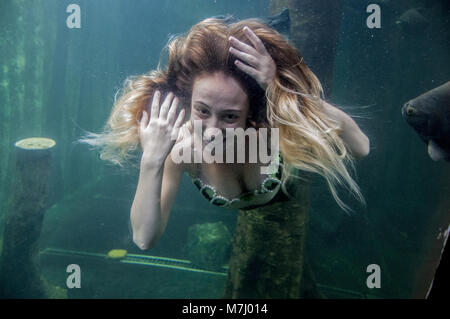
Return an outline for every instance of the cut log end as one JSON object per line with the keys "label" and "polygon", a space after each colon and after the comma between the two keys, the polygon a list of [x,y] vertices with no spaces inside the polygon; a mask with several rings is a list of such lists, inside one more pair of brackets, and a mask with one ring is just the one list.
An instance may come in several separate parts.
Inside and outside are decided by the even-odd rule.
{"label": "cut log end", "polygon": [[25,150],[36,150],[49,149],[55,146],[56,142],[53,140],[49,138],[37,137],[31,137],[33,138],[29,138],[23,139],[15,143],[15,147]]}

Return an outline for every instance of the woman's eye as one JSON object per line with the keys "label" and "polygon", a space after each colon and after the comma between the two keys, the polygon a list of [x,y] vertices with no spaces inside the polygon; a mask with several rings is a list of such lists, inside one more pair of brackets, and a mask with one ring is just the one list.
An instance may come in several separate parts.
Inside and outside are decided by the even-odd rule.
{"label": "woman's eye", "polygon": [[237,119],[239,117],[233,114],[229,114],[225,116],[225,119],[228,121],[233,121]]}
{"label": "woman's eye", "polygon": [[201,114],[199,115],[203,115],[202,116],[208,115],[208,111],[204,109],[201,109],[197,111]]}

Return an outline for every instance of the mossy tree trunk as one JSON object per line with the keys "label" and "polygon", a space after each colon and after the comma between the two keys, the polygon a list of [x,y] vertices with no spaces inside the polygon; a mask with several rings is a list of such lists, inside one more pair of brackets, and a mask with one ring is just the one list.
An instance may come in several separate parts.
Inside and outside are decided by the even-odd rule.
{"label": "mossy tree trunk", "polygon": [[308,219],[309,199],[306,194],[297,200],[293,200],[278,202],[248,211],[239,211],[238,220],[233,240],[233,250],[229,265],[229,272],[225,294],[225,298],[259,298],[263,299],[282,298],[301,298],[301,288],[304,260],[306,229]]}
{"label": "mossy tree trunk", "polygon": [[287,182],[286,187],[290,195],[290,200],[281,195],[280,200],[265,206],[245,211],[239,211],[237,223],[233,239],[232,255],[229,264],[229,270],[224,297],[236,299],[247,298],[322,298],[323,296],[317,289],[314,276],[305,254],[307,229],[309,217],[310,201],[310,186],[308,180],[291,179]]}
{"label": "mossy tree trunk", "polygon": [[331,85],[333,74],[334,61],[336,52],[342,15],[343,0],[270,0],[270,10],[271,14],[275,14],[281,11],[284,7],[289,8],[291,21],[290,39],[292,42],[301,53],[307,65],[318,77],[324,88],[325,97],[328,97],[331,91]]}
{"label": "mossy tree trunk", "polygon": [[39,262],[39,239],[48,199],[50,166],[51,162],[51,154],[50,149],[42,150],[29,150],[17,149],[14,189],[10,203],[7,211],[0,268],[0,298],[47,298],[47,293],[41,277]]}

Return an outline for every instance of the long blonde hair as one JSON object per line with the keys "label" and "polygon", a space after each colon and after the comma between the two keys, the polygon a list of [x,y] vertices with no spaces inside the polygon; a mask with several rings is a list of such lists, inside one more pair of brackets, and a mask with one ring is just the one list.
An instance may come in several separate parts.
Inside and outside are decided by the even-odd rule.
{"label": "long blonde hair", "polygon": [[[319,80],[307,66],[298,50],[273,29],[255,19],[246,19],[230,25],[219,19],[209,18],[195,25],[185,35],[172,38],[167,45],[169,56],[168,66],[164,69],[160,67],[143,75],[127,78],[122,91],[117,94],[121,97],[115,100],[111,114],[102,133],[98,134],[91,133],[79,140],[100,148],[101,158],[122,165],[139,145],[139,122],[142,112],[157,89],[166,92],[171,91],[181,99],[181,105],[189,106],[194,79],[200,74],[220,71],[237,79],[249,96],[251,118],[255,121],[274,128],[279,128],[280,148],[285,168],[282,179],[283,185],[288,178],[299,177],[292,172],[296,170],[319,174],[324,177],[334,198],[340,207],[348,212],[349,208],[338,196],[337,186],[344,186],[358,199],[364,204],[364,199],[357,184],[349,173],[348,168],[354,170],[354,160],[347,150],[343,141],[338,135],[340,128],[336,122],[325,113],[323,102],[323,90]],[[264,92],[254,80],[235,66],[236,57],[229,53],[229,37],[232,36],[251,45],[243,31],[243,26],[248,26],[262,41],[277,66],[276,76]]]}

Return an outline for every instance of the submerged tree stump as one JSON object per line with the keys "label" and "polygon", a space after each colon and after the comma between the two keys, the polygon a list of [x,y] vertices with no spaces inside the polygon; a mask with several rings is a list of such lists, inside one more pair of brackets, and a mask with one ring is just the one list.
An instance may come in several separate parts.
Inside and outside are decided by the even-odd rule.
{"label": "submerged tree stump", "polygon": [[48,197],[49,187],[49,179],[51,159],[51,149],[55,144],[54,140],[43,138],[31,138],[16,142],[16,163],[12,194],[6,215],[3,243],[2,256],[0,264],[0,298],[47,298],[48,285],[45,281],[41,280],[39,260],[39,239]]}
{"label": "submerged tree stump", "polygon": [[243,210],[239,211],[238,219],[233,241],[232,255],[230,260],[228,277],[224,297],[229,298],[258,298],[262,299],[277,298],[302,298],[302,290],[301,286],[304,268],[305,244],[309,205],[309,185],[299,183],[293,198],[283,197],[267,205],[250,210]]}
{"label": "submerged tree stump", "polygon": [[324,89],[325,96],[328,97],[333,89],[331,87],[333,78],[334,62],[336,54],[343,9],[343,0],[270,0],[270,13],[275,14],[279,12],[284,8],[288,8],[291,21],[290,40],[301,53],[307,65],[315,74],[320,80]]}

